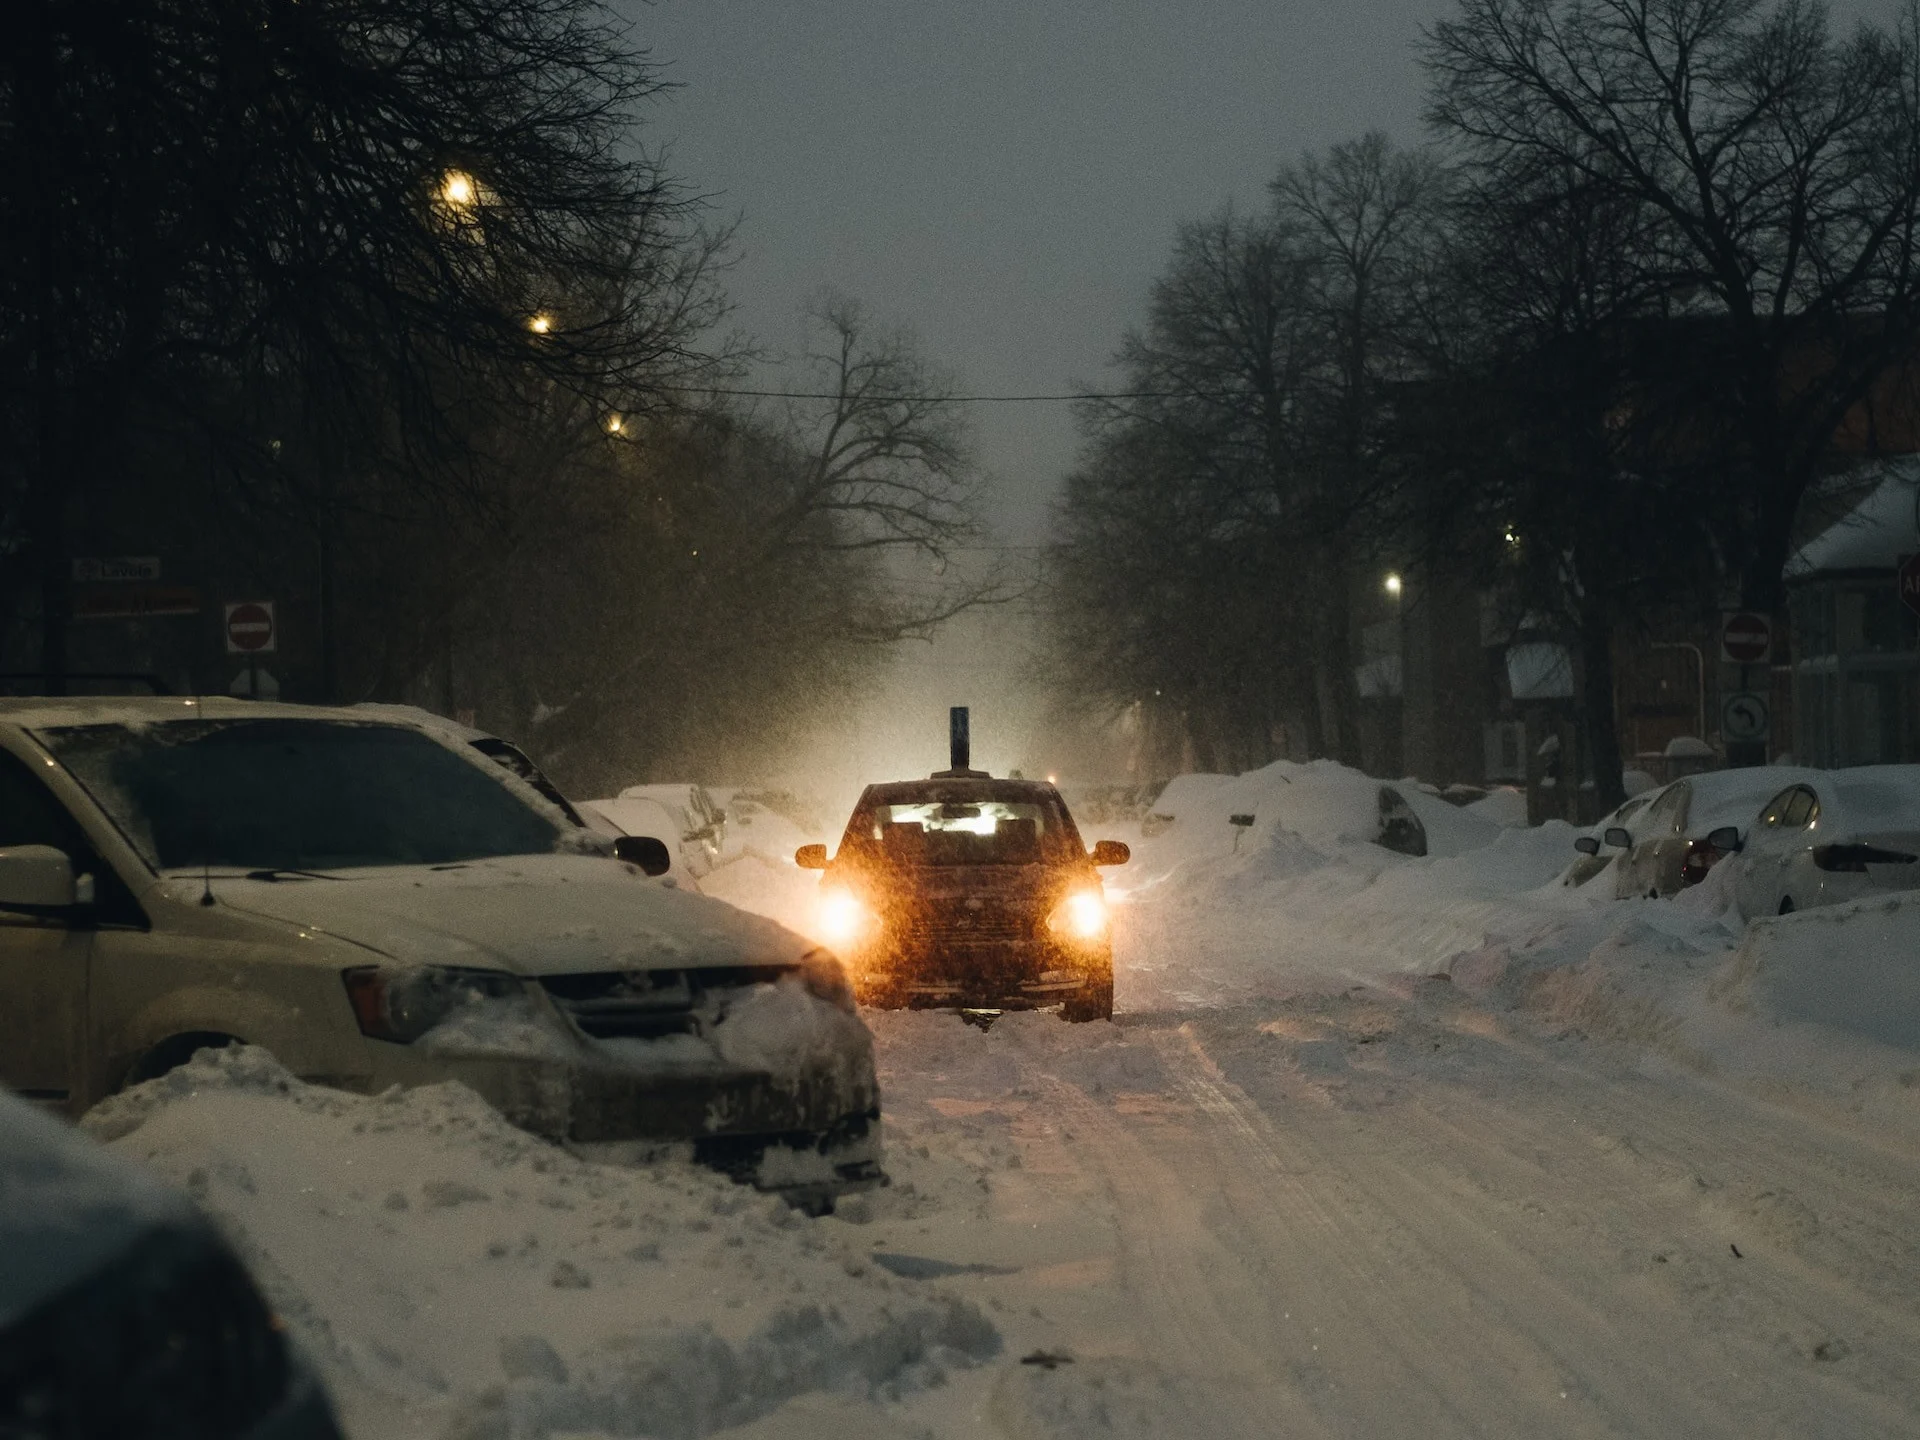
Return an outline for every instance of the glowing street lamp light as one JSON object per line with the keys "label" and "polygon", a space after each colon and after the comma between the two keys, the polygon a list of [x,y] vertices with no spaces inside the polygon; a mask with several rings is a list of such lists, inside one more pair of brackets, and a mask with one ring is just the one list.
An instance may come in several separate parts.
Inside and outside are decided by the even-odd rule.
{"label": "glowing street lamp light", "polygon": [[553,325],[552,317],[544,312],[530,317],[527,323],[530,330],[537,335],[545,335],[551,332]]}
{"label": "glowing street lamp light", "polygon": [[1403,587],[1402,577],[1397,573],[1389,573],[1384,579],[1384,588],[1387,594],[1397,599],[1401,596]]}
{"label": "glowing street lamp light", "polygon": [[450,170],[444,176],[440,195],[448,205],[458,208],[465,208],[473,205],[477,197],[477,186],[472,176],[464,171]]}
{"label": "glowing street lamp light", "polygon": [[624,431],[624,422],[622,416],[616,413],[608,416],[605,422],[605,429],[609,435],[621,435]]}

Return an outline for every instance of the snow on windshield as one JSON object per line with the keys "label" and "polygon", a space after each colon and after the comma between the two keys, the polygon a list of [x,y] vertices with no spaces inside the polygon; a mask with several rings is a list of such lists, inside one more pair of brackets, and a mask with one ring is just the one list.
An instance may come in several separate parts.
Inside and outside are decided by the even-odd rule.
{"label": "snow on windshield", "polygon": [[251,869],[323,870],[388,865],[445,863],[555,851],[562,831],[483,768],[414,729],[392,725],[277,719],[172,722],[135,729],[119,724],[64,727],[42,732],[46,743],[157,870],[205,865]]}

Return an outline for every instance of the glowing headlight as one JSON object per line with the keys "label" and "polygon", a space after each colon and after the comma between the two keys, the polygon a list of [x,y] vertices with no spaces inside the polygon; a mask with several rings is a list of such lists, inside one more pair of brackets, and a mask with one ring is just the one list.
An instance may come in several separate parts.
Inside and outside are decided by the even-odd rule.
{"label": "glowing headlight", "polygon": [[1103,897],[1097,891],[1080,891],[1069,895],[1053,912],[1048,921],[1050,930],[1080,941],[1095,941],[1105,936],[1108,928],[1108,912]]}
{"label": "glowing headlight", "polygon": [[834,889],[821,896],[818,928],[820,936],[829,946],[848,947],[864,937],[871,927],[873,919],[871,911],[858,897],[846,890]]}

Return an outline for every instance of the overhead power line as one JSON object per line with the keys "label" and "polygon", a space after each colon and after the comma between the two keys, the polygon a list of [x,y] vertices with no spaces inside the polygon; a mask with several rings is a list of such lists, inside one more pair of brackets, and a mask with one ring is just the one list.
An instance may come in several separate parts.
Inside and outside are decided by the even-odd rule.
{"label": "overhead power line", "polygon": [[851,398],[880,403],[896,403],[914,401],[929,403],[1050,403],[1107,400],[1214,398],[1229,392],[1172,391],[1168,392],[1084,392],[1049,394],[992,394],[936,395],[914,394],[845,396],[834,392],[804,392],[723,387],[662,385],[654,388],[677,394],[699,394],[757,398],[779,398],[813,400],[838,400]]}

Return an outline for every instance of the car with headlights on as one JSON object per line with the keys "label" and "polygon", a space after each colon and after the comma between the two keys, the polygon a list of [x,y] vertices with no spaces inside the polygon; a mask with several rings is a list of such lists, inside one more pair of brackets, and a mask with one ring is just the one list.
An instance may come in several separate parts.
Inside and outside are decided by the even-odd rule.
{"label": "car with headlights on", "polygon": [[860,1001],[875,1006],[1007,1010],[1059,1006],[1065,1018],[1079,1021],[1110,1018],[1114,999],[1108,911],[1096,866],[1123,864],[1130,856],[1124,843],[1103,840],[1088,852],[1056,787],[1043,782],[1001,779],[965,770],[924,780],[871,785],[862,793],[831,860],[823,844],[801,846],[794,857],[802,868],[821,869],[820,932],[848,962]]}
{"label": "car with headlights on", "polygon": [[204,1047],[241,1041],[266,1047],[301,1078],[361,1091],[458,1079],[525,1128],[567,1143],[692,1141],[696,1155],[742,1178],[801,1194],[877,1180],[878,1103],[871,1044],[838,959],[781,926],[651,878],[504,765],[430,727],[344,710],[215,698],[0,701],[0,1083],[74,1114],[123,1085],[160,1075]]}
{"label": "car with headlights on", "polygon": [[24,1101],[0,1095],[0,1436],[18,1440],[340,1440],[327,1396],[284,1335],[284,1329],[227,1243],[186,1199]]}
{"label": "car with headlights on", "polygon": [[1779,791],[1744,830],[1732,826],[1712,837],[1718,848],[1735,853],[1733,889],[1736,907],[1748,919],[1920,887],[1920,765],[1882,765],[1817,772]]}

